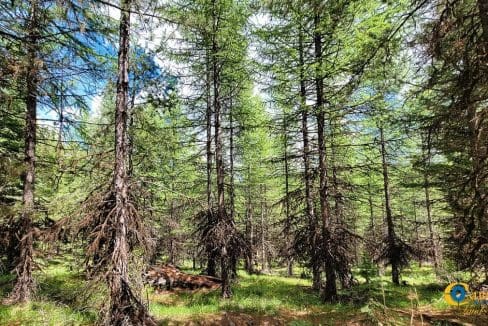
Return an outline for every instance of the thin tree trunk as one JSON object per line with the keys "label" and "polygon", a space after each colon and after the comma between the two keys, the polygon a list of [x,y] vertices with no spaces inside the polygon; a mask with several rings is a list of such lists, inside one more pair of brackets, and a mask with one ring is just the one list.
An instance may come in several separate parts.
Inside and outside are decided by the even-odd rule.
{"label": "thin tree trunk", "polygon": [[331,120],[331,124],[333,125],[331,134],[330,138],[331,148],[331,160],[332,180],[332,184],[334,203],[334,216],[337,223],[345,223],[342,219],[343,202],[342,195],[340,190],[338,174],[336,163],[336,152],[335,135],[336,131],[334,127],[335,123]]}
{"label": "thin tree trunk", "polygon": [[248,180],[246,206],[246,234],[248,237],[248,246],[246,255],[245,266],[246,271],[250,274],[254,273],[254,238],[253,215],[253,210],[251,188],[251,166],[248,166]]}
{"label": "thin tree trunk", "polygon": [[323,260],[326,277],[326,282],[323,294],[324,300],[329,301],[337,301],[337,290],[335,269],[330,254],[330,212],[328,202],[329,191],[328,186],[326,147],[324,136],[325,130],[324,96],[322,71],[320,72],[322,60],[322,37],[319,30],[320,16],[318,12],[314,16],[314,45],[316,62],[317,66],[315,79],[316,89],[316,109],[318,146],[319,162],[319,195],[321,212],[323,249],[324,261]]}
{"label": "thin tree trunk", "polygon": [[369,181],[368,182],[368,199],[370,218],[370,224],[371,232],[373,239],[375,236],[375,223],[374,210],[372,194],[371,189],[371,185]]}
{"label": "thin tree trunk", "polygon": [[[169,262],[173,265],[175,265],[175,243],[174,245],[175,240],[171,232],[172,228],[168,227],[167,230],[167,236],[170,242],[169,245]],[[171,197],[170,204],[170,220],[172,224],[175,221],[174,210],[174,201]],[[171,183],[171,191],[173,191],[173,183]]]}
{"label": "thin tree trunk", "polygon": [[[213,88],[214,124],[215,146],[215,159],[217,183],[217,213],[218,223],[224,224],[231,223],[227,216],[225,205],[225,174],[223,156],[222,135],[221,118],[222,114],[221,109],[220,86],[220,71],[218,58],[219,50],[217,42],[218,23],[217,10],[217,4],[215,0],[212,3],[213,8],[212,13],[212,26],[213,30],[212,37],[212,61],[213,83]],[[222,294],[222,298],[230,298],[232,295],[230,284],[231,278],[231,267],[232,254],[229,249],[224,246],[221,250],[220,260],[221,264]]]}
{"label": "thin tree trunk", "polygon": [[267,262],[266,241],[265,237],[266,229],[265,221],[266,209],[266,187],[262,185],[261,186],[261,195],[262,193],[261,202],[261,240],[260,238],[261,246],[261,270],[262,272],[266,272],[268,271]]}
{"label": "thin tree trunk", "polygon": [[[415,241],[418,245],[419,243],[420,238],[419,233],[419,222],[417,219],[417,211],[416,207],[415,198],[412,198],[413,208],[414,225],[415,237]],[[419,268],[422,267],[422,257],[420,257],[419,262]]]}
{"label": "thin tree trunk", "polygon": [[[381,125],[380,130],[381,154],[382,160],[382,164],[383,182],[385,202],[385,209],[387,226],[388,238],[390,248],[395,248],[395,237],[396,237],[394,229],[393,217],[390,203],[389,182],[388,165],[387,161],[383,127]],[[399,276],[400,272],[399,267],[397,263],[397,257],[391,257],[390,261],[392,266],[392,283],[399,285]],[[392,250],[391,249],[392,255],[396,254]]]}
{"label": "thin tree trunk", "polygon": [[[130,98],[130,104],[127,110],[127,130],[126,134],[127,142],[127,159],[128,161],[127,174],[129,178],[133,176],[133,168],[134,168],[132,159],[133,155],[134,147],[134,136],[132,132],[133,127],[134,123],[134,112],[136,95],[136,87],[133,88]],[[174,133],[174,129],[172,127],[172,133]]]}
{"label": "thin tree trunk", "polygon": [[283,122],[284,148],[284,161],[285,183],[285,236],[286,248],[287,273],[288,277],[293,275],[293,259],[292,255],[293,247],[292,249],[291,228],[290,203],[289,200],[289,173],[288,150],[288,144],[287,123],[286,114],[284,111]]}
{"label": "thin tree trunk", "polygon": [[301,25],[299,28],[299,54],[300,104],[302,128],[303,148],[304,174],[306,210],[306,214],[308,219],[310,236],[310,250],[312,274],[312,287],[315,291],[320,289],[320,263],[317,256],[316,222],[316,218],[314,210],[314,202],[312,192],[312,178],[310,166],[310,153],[308,127],[308,110],[306,104],[306,93],[305,74],[303,29]]}
{"label": "thin tree trunk", "polygon": [[424,184],[425,204],[427,216],[427,222],[429,233],[429,238],[433,251],[434,267],[437,271],[439,266],[438,255],[437,243],[435,240],[435,235],[432,218],[432,209],[430,195],[430,177],[428,171],[429,166],[431,161],[431,134],[430,130],[429,130],[424,148],[425,156],[425,167],[423,172],[424,176]]}
{"label": "thin tree trunk", "polygon": [[[210,56],[207,51],[206,76],[206,117],[206,162],[207,182],[206,186],[207,202],[207,216],[208,222],[211,226],[215,223],[215,219],[212,204],[212,132],[212,114],[211,81],[212,77],[211,76],[212,71],[211,68]],[[208,244],[206,250],[208,256],[206,274],[212,276],[216,277],[216,265],[215,248],[213,248]]]}
{"label": "thin tree trunk", "polygon": [[[231,223],[234,223],[235,215],[235,199],[234,176],[234,135],[233,112],[233,103],[232,98],[230,99],[229,116],[230,137],[229,142],[229,167],[230,181],[229,186],[230,208],[230,216],[229,216]],[[237,278],[237,261],[238,257],[234,254],[230,256],[231,273],[231,277],[233,280]]]}
{"label": "thin tree trunk", "polygon": [[32,274],[33,266],[33,245],[32,222],[35,210],[34,196],[36,149],[36,127],[37,105],[37,95],[39,83],[39,74],[37,61],[39,32],[39,5],[37,0],[30,1],[30,13],[28,29],[27,57],[26,92],[25,102],[26,106],[25,124],[25,137],[24,158],[25,174],[23,177],[23,207],[19,222],[19,248],[20,253],[15,270],[17,278],[9,299],[12,303],[29,301],[35,288],[34,281]]}
{"label": "thin tree trunk", "polygon": [[218,52],[216,41],[214,39],[213,46],[213,51],[214,55],[213,62],[213,71],[214,109],[214,123],[215,145],[215,157],[217,181],[217,208],[219,221],[225,219],[225,199],[224,166],[222,148],[221,121],[221,104],[219,90],[220,92],[218,65],[216,55]]}
{"label": "thin tree trunk", "polygon": [[229,145],[229,167],[230,181],[229,186],[230,208],[230,216],[231,220],[234,220],[235,212],[235,200],[234,177],[234,133],[232,100],[230,100],[229,125],[230,130]]}

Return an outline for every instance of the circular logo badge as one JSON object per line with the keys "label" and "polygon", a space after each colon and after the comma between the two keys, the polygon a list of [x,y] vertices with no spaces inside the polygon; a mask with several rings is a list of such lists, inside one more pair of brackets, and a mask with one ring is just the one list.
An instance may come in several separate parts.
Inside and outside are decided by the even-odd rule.
{"label": "circular logo badge", "polygon": [[448,285],[444,291],[444,298],[446,302],[450,305],[456,306],[468,303],[467,299],[469,295],[469,288],[468,284],[464,283],[452,283]]}

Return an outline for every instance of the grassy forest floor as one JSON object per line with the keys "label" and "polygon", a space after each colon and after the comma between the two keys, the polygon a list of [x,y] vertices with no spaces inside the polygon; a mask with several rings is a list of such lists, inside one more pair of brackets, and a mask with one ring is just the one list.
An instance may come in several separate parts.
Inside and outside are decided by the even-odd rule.
{"label": "grassy forest floor", "polygon": [[[360,277],[361,284],[348,291],[341,291],[342,302],[337,304],[322,304],[317,294],[310,290],[310,281],[296,277],[284,277],[279,269],[274,275],[249,275],[240,270],[239,283],[234,286],[234,297],[230,300],[219,300],[219,290],[209,291],[166,293],[156,293],[148,288],[147,295],[150,301],[150,311],[162,325],[361,325],[376,325],[380,323],[384,325],[488,325],[488,316],[473,316],[465,315],[448,307],[441,296],[446,285],[436,281],[434,273],[430,267],[413,267],[404,271],[403,278],[410,285],[404,286],[393,286],[389,281],[388,273],[381,277],[374,277],[368,284]],[[51,260],[42,270],[37,272],[38,292],[35,300],[31,304],[10,306],[0,305],[0,325],[90,325],[94,323],[98,313],[97,308],[104,296],[103,290],[98,286],[91,289],[80,273],[72,270],[71,265],[59,260]],[[5,297],[11,287],[10,276],[0,276],[0,296]],[[298,275],[302,269],[296,269]]]}

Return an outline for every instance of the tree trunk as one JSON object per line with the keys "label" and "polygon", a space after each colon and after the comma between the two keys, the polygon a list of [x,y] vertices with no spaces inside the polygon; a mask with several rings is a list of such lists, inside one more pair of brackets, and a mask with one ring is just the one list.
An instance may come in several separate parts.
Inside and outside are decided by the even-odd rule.
{"label": "tree trunk", "polygon": [[322,37],[319,30],[320,17],[319,13],[315,13],[314,18],[314,41],[315,57],[317,66],[315,79],[316,89],[316,109],[318,146],[319,164],[319,194],[321,214],[322,228],[323,253],[324,257],[324,269],[326,276],[326,282],[323,297],[325,301],[337,301],[337,291],[335,267],[330,252],[330,213],[328,201],[329,192],[328,185],[326,147],[324,136],[325,128],[324,98],[323,79],[321,70],[322,56]]}
{"label": "tree trunk", "polygon": [[[234,141],[233,106],[233,102],[231,97],[230,101],[229,112],[229,125],[230,129],[229,150],[229,170],[230,178],[229,187],[230,209],[230,216],[229,216],[231,223],[234,223],[235,213],[235,199],[234,176]],[[237,279],[237,271],[238,257],[233,253],[230,258],[231,278],[233,280]]]}
{"label": "tree trunk", "polygon": [[284,161],[285,183],[285,241],[286,251],[287,273],[288,277],[293,275],[293,258],[292,256],[293,250],[292,246],[291,229],[290,202],[289,201],[289,173],[288,150],[288,144],[287,123],[286,114],[287,113],[283,112],[284,115],[283,118],[284,154]]}
{"label": "tree trunk", "polygon": [[[175,243],[175,239],[172,233],[172,229],[171,227],[167,227],[167,238],[169,241],[169,255],[168,259],[170,263],[170,264],[175,265],[176,263]],[[176,219],[174,215],[174,201],[171,197],[170,202],[170,216],[169,216],[171,223],[174,223]],[[174,191],[174,187],[172,182],[171,185],[171,191]]]}
{"label": "tree trunk", "polygon": [[[395,235],[393,219],[391,207],[390,203],[389,182],[388,165],[387,161],[383,127],[381,125],[380,130],[381,153],[382,161],[382,166],[383,180],[385,203],[385,214],[387,225],[388,239],[390,248],[396,248],[395,239],[396,235]],[[391,257],[390,261],[392,266],[392,283],[399,285],[399,276],[400,272],[399,267],[397,261],[397,257]],[[396,254],[390,249],[392,255]]]}
{"label": "tree trunk", "polygon": [[110,302],[109,315],[106,321],[107,325],[124,325],[128,322],[133,323],[139,322],[143,324],[150,319],[144,306],[140,303],[137,294],[133,293],[130,287],[128,268],[129,245],[128,240],[128,225],[133,213],[129,212],[128,158],[127,135],[128,111],[128,95],[129,79],[128,75],[129,59],[129,44],[131,0],[121,0],[121,14],[119,30],[118,71],[115,117],[115,158],[113,188],[115,196],[114,223],[115,234],[111,265],[107,277],[110,294]]}
{"label": "tree trunk", "polygon": [[266,272],[268,271],[267,260],[266,241],[265,237],[266,229],[265,221],[266,209],[266,187],[262,185],[261,186],[261,196],[262,194],[261,201],[261,240],[261,270],[262,272]]}
{"label": "tree trunk", "polygon": [[376,229],[375,223],[374,210],[372,194],[371,189],[371,185],[369,181],[368,182],[368,201],[370,217],[370,222],[371,234],[374,239],[375,235],[375,227]]}
{"label": "tree trunk", "polygon": [[435,240],[435,236],[432,218],[432,211],[430,195],[430,178],[428,170],[430,164],[431,156],[431,134],[430,130],[429,130],[424,148],[425,155],[424,160],[425,167],[423,172],[424,176],[424,185],[425,203],[427,218],[427,222],[429,233],[429,238],[433,251],[434,267],[437,272],[439,266],[437,244]]}
{"label": "tree trunk", "polygon": [[[206,183],[207,204],[207,217],[209,225],[213,225],[215,223],[215,219],[212,204],[212,114],[211,81],[212,83],[211,71],[212,73],[211,67],[210,56],[207,51],[206,78],[206,85],[207,89],[206,94],[206,162],[207,184]],[[213,248],[208,244],[206,249],[207,253],[207,265],[206,274],[212,276],[216,277],[216,261],[215,248]]]}
{"label": "tree trunk", "polygon": [[248,166],[248,184],[247,188],[246,211],[246,227],[247,243],[248,247],[246,252],[245,267],[246,271],[250,274],[254,273],[254,237],[253,214],[252,198],[251,189],[251,168],[252,167]]}
{"label": "tree trunk", "polygon": [[39,73],[37,60],[38,52],[39,26],[39,6],[38,1],[32,0],[30,4],[30,13],[28,31],[27,56],[26,91],[25,100],[26,107],[25,124],[25,136],[24,161],[25,171],[23,177],[23,206],[19,226],[19,250],[21,256],[17,257],[17,262],[15,270],[17,278],[9,299],[12,303],[29,301],[35,288],[34,280],[32,275],[33,265],[33,245],[32,222],[35,210],[34,196],[36,149],[36,126],[37,104],[37,95],[39,83]]}
{"label": "tree trunk", "polygon": [[[227,215],[225,205],[225,174],[223,156],[222,133],[221,120],[222,114],[221,110],[220,83],[219,48],[217,42],[218,22],[217,4],[215,0],[212,3],[213,7],[212,14],[212,26],[213,30],[212,37],[212,62],[213,86],[214,122],[215,148],[215,159],[217,183],[217,218],[220,225],[226,225],[230,226],[231,222]],[[231,262],[233,253],[225,246],[220,249],[221,274],[222,282],[222,298],[230,298],[232,295],[230,284],[231,278]],[[224,239],[220,239],[227,243]]]}
{"label": "tree trunk", "polygon": [[300,102],[302,129],[304,172],[305,193],[306,209],[306,213],[308,220],[310,236],[310,249],[312,276],[312,287],[315,291],[320,289],[320,263],[317,255],[316,222],[316,218],[314,210],[314,202],[312,192],[312,178],[310,166],[310,154],[308,128],[308,110],[306,104],[306,96],[305,71],[303,37],[303,27],[299,26],[299,56]]}
{"label": "tree trunk", "polygon": [[334,202],[334,218],[337,223],[346,223],[342,218],[343,212],[343,199],[339,184],[338,171],[337,172],[336,159],[337,159],[336,152],[335,135],[337,131],[335,129],[335,121],[331,120],[332,128],[330,140],[331,146],[331,157],[332,183],[332,187]]}
{"label": "tree trunk", "polygon": [[230,134],[229,141],[229,167],[230,181],[229,186],[230,208],[230,216],[231,220],[234,220],[235,212],[235,200],[234,177],[234,134],[233,117],[233,113],[232,100],[230,100],[229,115],[229,125],[230,131],[229,129]]}

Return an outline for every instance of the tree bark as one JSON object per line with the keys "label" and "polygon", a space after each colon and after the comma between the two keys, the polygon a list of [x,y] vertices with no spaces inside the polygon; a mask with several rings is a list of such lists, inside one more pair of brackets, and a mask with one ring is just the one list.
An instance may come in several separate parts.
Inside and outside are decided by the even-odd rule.
{"label": "tree bark", "polygon": [[[211,62],[210,55],[207,50],[206,57],[207,55],[206,70],[206,85],[207,89],[206,94],[206,161],[207,183],[206,185],[207,203],[207,217],[209,225],[213,225],[215,222],[212,200],[212,128],[212,100],[211,93],[212,77]],[[216,260],[215,249],[208,245],[207,246],[206,250],[207,252],[207,265],[206,274],[212,276],[216,277]]]}
{"label": "tree bark", "polygon": [[248,247],[246,252],[245,267],[246,271],[250,274],[254,273],[254,235],[253,216],[253,212],[251,188],[251,166],[248,166],[248,178],[246,206],[246,227],[247,243]]}
{"label": "tree bark", "polygon": [[337,131],[336,132],[335,123],[337,122],[331,120],[332,129],[330,139],[331,157],[330,162],[331,160],[332,180],[332,189],[334,201],[334,218],[337,223],[345,223],[342,218],[343,212],[343,197],[340,189],[339,182],[338,173],[336,163],[337,158],[336,153],[335,135]]}
{"label": "tree bark", "polygon": [[310,164],[310,153],[308,127],[308,110],[306,104],[306,96],[305,71],[304,52],[303,27],[299,25],[299,40],[298,44],[299,56],[299,68],[300,90],[300,103],[302,131],[303,151],[304,173],[305,192],[306,212],[308,220],[310,236],[310,249],[312,276],[312,287],[315,291],[320,289],[320,263],[317,255],[316,218],[314,210],[314,202],[312,192],[312,178]]}
{"label": "tree bark", "polygon": [[431,159],[431,134],[430,130],[429,130],[424,148],[425,155],[424,160],[425,167],[423,172],[424,176],[424,184],[425,204],[427,216],[427,221],[429,232],[429,238],[433,251],[434,267],[436,271],[439,266],[437,244],[435,240],[435,235],[432,218],[432,208],[430,196],[430,177],[428,171]]}
{"label": "tree bark", "polygon": [[[229,168],[230,180],[229,187],[230,209],[230,216],[229,216],[231,223],[234,223],[235,215],[235,198],[234,175],[234,153],[235,149],[234,140],[234,132],[233,109],[233,102],[231,97],[230,101],[229,112],[229,125],[230,129],[229,150]],[[231,278],[233,280],[237,279],[237,270],[238,258],[236,254],[232,254],[230,258]]]}
{"label": "tree bark", "polygon": [[[385,214],[387,225],[388,239],[390,248],[394,248],[396,246],[395,241],[395,234],[393,218],[390,201],[389,182],[388,165],[387,160],[387,156],[384,137],[384,131],[382,125],[380,128],[380,137],[381,151],[382,165],[383,183],[385,202]],[[400,270],[398,264],[395,262],[397,261],[396,257],[391,257],[390,261],[392,266],[392,283],[399,285],[399,278]],[[395,254],[392,250],[391,253]]]}
{"label": "tree bark", "polygon": [[131,218],[135,218],[129,210],[128,149],[127,125],[128,121],[128,101],[129,79],[128,73],[129,61],[129,44],[131,0],[121,0],[121,15],[119,29],[118,74],[116,92],[115,125],[115,157],[113,187],[115,196],[114,223],[115,234],[110,268],[107,275],[108,285],[110,293],[110,302],[109,315],[105,323],[109,325],[124,325],[128,322],[145,324],[146,321],[151,321],[145,307],[140,303],[137,294],[133,293],[130,286],[128,267],[129,246],[128,239],[128,223]]}
{"label": "tree bark", "polygon": [[261,271],[263,272],[267,272],[268,270],[267,261],[266,240],[265,236],[266,230],[265,215],[266,217],[266,186],[261,185],[260,189],[262,194],[261,201],[261,240],[260,238],[261,246]]}
{"label": "tree bark", "polygon": [[229,141],[229,167],[230,181],[229,186],[230,208],[230,216],[231,220],[234,220],[235,212],[235,200],[234,177],[234,133],[233,116],[233,112],[232,100],[230,100],[229,115],[229,129],[230,134]]}
{"label": "tree bark", "polygon": [[17,263],[15,269],[17,278],[9,299],[12,303],[29,301],[35,288],[34,280],[32,275],[34,250],[33,245],[32,222],[35,210],[34,196],[36,149],[36,128],[37,106],[37,97],[39,82],[38,51],[39,27],[39,5],[37,0],[30,1],[30,8],[28,28],[27,59],[26,87],[25,102],[26,106],[25,125],[24,167],[25,171],[23,177],[23,197],[22,195],[23,206],[19,226],[19,248],[20,255],[17,259]]}
{"label": "tree bark", "polygon": [[293,275],[293,259],[292,255],[293,247],[292,249],[291,226],[290,206],[289,197],[289,173],[288,150],[288,136],[287,132],[288,122],[286,118],[286,114],[287,113],[283,112],[283,118],[284,154],[284,161],[285,183],[285,241],[286,251],[287,273],[288,277]]}
{"label": "tree bark", "polygon": [[319,164],[319,194],[321,214],[323,250],[324,262],[324,269],[326,276],[326,282],[323,297],[325,301],[337,301],[337,291],[335,267],[330,252],[330,211],[328,201],[329,193],[328,184],[326,146],[325,141],[325,125],[324,98],[323,79],[321,70],[322,58],[322,36],[319,29],[320,19],[320,15],[317,11],[314,16],[314,43],[315,57],[317,66],[315,79],[316,91],[316,109]]}
{"label": "tree bark", "polygon": [[375,230],[376,226],[375,225],[374,208],[370,182],[368,180],[368,200],[370,219],[370,224],[371,232],[373,239],[375,236]]}
{"label": "tree bark", "polygon": [[[225,225],[229,226],[233,225],[231,220],[228,218],[225,206],[225,174],[223,156],[222,132],[221,121],[222,116],[221,107],[220,84],[221,80],[220,76],[219,57],[219,48],[217,40],[218,24],[217,2],[214,0],[212,4],[212,61],[213,85],[214,126],[215,146],[215,159],[217,183],[217,218],[220,225]],[[232,265],[231,263],[233,254],[230,249],[225,246],[220,249],[221,274],[222,282],[222,298],[229,298],[233,295],[230,286]]]}

